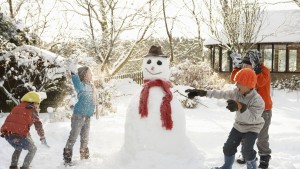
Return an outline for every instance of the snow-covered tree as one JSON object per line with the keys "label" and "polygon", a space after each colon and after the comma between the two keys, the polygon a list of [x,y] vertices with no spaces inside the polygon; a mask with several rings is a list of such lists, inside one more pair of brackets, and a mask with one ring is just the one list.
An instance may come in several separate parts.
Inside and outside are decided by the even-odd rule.
{"label": "snow-covered tree", "polygon": [[207,10],[208,16],[203,16],[203,21],[208,25],[210,32],[212,38],[217,41],[225,48],[237,51],[239,53],[243,53],[248,51],[253,46],[255,42],[259,41],[258,37],[258,33],[260,32],[264,19],[264,13],[260,3],[256,0],[252,1],[248,0],[243,1],[239,0],[226,0],[222,1],[206,0],[204,1]]}
{"label": "snow-covered tree", "polygon": [[62,64],[62,58],[54,54],[32,46],[25,45],[8,52],[0,57],[0,86],[8,98],[9,99],[15,98],[17,100],[21,98],[26,92],[31,91],[52,92],[60,92],[64,89],[65,77],[65,69]]}
{"label": "snow-covered tree", "polygon": [[300,0],[293,0],[296,4],[296,5],[300,7]]}
{"label": "snow-covered tree", "polygon": [[3,49],[6,45],[10,45],[7,43],[11,43],[17,46],[19,46],[25,44],[29,44],[33,41],[30,41],[30,38],[27,33],[28,29],[24,29],[21,27],[19,25],[21,21],[16,22],[12,19],[0,12],[0,46],[1,44],[0,49]]}
{"label": "snow-covered tree", "polygon": [[[138,3],[126,1],[106,1],[102,0],[94,1],[87,1],[79,0],[72,4],[68,1],[64,1],[67,8],[66,10],[74,13],[83,19],[85,27],[79,37],[85,41],[81,44],[84,45],[89,55],[94,57],[100,65],[99,67],[102,73],[108,76],[116,74],[132,56],[136,49],[138,44],[148,37],[147,33],[155,20],[156,16],[152,16],[153,14],[151,10],[154,6],[154,2],[150,1],[143,3]],[[125,32],[131,33],[132,29],[138,32],[134,39],[125,45],[121,41],[121,35]]]}
{"label": "snow-covered tree", "polygon": [[28,29],[19,21],[15,22],[12,18],[8,17],[2,13],[0,13],[0,93],[2,93],[0,99],[2,110],[5,104],[11,104],[6,102],[8,99],[13,101],[12,104],[17,104],[20,98],[27,92],[31,90],[45,92],[60,99],[61,90],[65,88],[65,70],[61,64],[62,58],[53,53],[41,49],[36,47],[27,45],[28,44],[34,44],[36,39],[29,35],[28,34]]}

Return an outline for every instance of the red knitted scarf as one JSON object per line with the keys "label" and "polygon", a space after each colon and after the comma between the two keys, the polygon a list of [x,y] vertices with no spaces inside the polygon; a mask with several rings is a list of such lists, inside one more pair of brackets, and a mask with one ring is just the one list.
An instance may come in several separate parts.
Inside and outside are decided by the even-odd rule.
{"label": "red knitted scarf", "polygon": [[170,90],[171,84],[169,81],[155,80],[154,81],[144,80],[144,83],[143,88],[141,92],[139,106],[139,113],[141,116],[143,118],[148,116],[148,100],[149,92],[150,88],[154,86],[158,86],[162,87],[166,94],[163,98],[162,101],[160,108],[162,124],[163,128],[164,126],[167,130],[171,130],[173,126],[173,123],[171,115],[171,107],[170,103],[173,97],[171,92]]}

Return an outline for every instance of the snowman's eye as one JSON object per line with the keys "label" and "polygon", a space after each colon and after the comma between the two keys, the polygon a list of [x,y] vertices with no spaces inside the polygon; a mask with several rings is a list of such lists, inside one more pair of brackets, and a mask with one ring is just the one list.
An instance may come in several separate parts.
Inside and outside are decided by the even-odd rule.
{"label": "snowman's eye", "polygon": [[151,64],[151,60],[149,59],[147,62],[147,64]]}
{"label": "snowman's eye", "polygon": [[162,63],[159,59],[157,62],[157,65],[162,65]]}

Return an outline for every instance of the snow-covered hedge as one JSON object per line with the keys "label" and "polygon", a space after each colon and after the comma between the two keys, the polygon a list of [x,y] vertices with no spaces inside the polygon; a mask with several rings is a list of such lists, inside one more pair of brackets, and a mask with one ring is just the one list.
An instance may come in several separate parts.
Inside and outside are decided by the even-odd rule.
{"label": "snow-covered hedge", "polygon": [[[7,96],[11,95],[17,100],[21,98],[27,92],[32,90],[42,92],[46,92],[49,97],[45,100],[51,101],[51,104],[55,104],[55,102],[60,102],[61,96],[64,92],[67,87],[66,80],[66,71],[62,64],[62,58],[53,53],[28,45],[24,45],[13,50],[8,52],[0,57],[0,86],[3,90],[0,91],[7,97],[5,98],[1,98],[1,105],[6,105],[5,104],[5,100],[11,99]],[[41,105],[42,109],[43,109],[44,100]],[[0,110],[5,108],[1,106]]]}
{"label": "snow-covered hedge", "polygon": [[225,83],[224,79],[219,78],[218,74],[211,69],[209,65],[205,62],[201,62],[196,64],[191,62],[190,60],[184,60],[186,61],[182,63],[177,65],[176,66],[171,68],[171,76],[170,80],[171,80],[173,84],[191,86],[195,88],[199,88],[210,89],[214,88],[215,89],[219,89],[223,87]]}
{"label": "snow-covered hedge", "polygon": [[288,89],[290,91],[295,91],[300,90],[300,82],[299,78],[295,75],[294,75],[289,79],[284,79],[278,80],[274,82],[271,84],[272,88],[281,89]]}

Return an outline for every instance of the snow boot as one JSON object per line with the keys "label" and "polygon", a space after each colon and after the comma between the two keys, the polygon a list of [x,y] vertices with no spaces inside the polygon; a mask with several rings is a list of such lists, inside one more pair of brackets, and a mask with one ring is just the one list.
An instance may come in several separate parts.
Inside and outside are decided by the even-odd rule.
{"label": "snow boot", "polygon": [[[246,164],[246,162],[243,156],[241,154],[238,159],[236,161],[237,163],[242,164]],[[256,161],[259,159],[256,157],[255,160]]]}
{"label": "snow boot", "polygon": [[263,155],[265,156],[260,156],[260,163],[258,167],[259,168],[264,169],[268,169],[269,163],[270,158],[271,160],[271,156],[269,155]]}
{"label": "snow boot", "polygon": [[81,160],[86,159],[90,158],[89,157],[89,149],[87,148],[82,148],[84,149],[80,149],[80,156]]}
{"label": "snow boot", "polygon": [[10,166],[9,169],[20,169],[16,166]]}
{"label": "snow boot", "polygon": [[20,167],[20,169],[31,169],[28,167]]}
{"label": "snow boot", "polygon": [[243,156],[241,154],[236,161],[237,163],[241,164],[245,164],[246,162]]}
{"label": "snow boot", "polygon": [[225,162],[222,167],[214,167],[211,169],[232,169],[232,166],[234,162],[235,156],[234,155],[232,156],[228,156],[224,155],[224,162]]}
{"label": "snow boot", "polygon": [[71,164],[72,158],[72,150],[70,149],[64,148],[63,156],[65,165]]}
{"label": "snow boot", "polygon": [[247,161],[246,163],[247,165],[247,169],[257,169],[256,158],[251,161]]}

